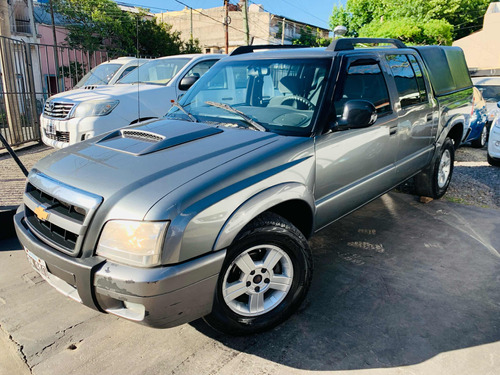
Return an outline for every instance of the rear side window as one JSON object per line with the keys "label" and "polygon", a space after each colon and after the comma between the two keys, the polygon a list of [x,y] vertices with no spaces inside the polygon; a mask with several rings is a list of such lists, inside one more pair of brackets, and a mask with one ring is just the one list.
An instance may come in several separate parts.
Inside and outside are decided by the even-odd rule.
{"label": "rear side window", "polygon": [[421,69],[416,60],[412,55],[413,61],[409,60],[407,55],[387,55],[386,58],[392,71],[398,92],[402,108],[427,101],[427,95]]}
{"label": "rear side window", "polygon": [[389,96],[387,86],[381,70],[377,62],[364,62],[355,62],[350,65],[342,87],[335,95],[335,100],[334,102],[337,116],[341,116],[343,111],[344,104],[350,100],[360,99],[370,101],[375,107],[379,115],[391,111]]}

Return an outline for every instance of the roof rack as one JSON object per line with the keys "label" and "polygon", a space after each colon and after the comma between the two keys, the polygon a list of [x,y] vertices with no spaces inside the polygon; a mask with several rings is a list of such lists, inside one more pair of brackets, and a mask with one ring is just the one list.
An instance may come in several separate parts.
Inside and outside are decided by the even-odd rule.
{"label": "roof rack", "polygon": [[248,53],[254,52],[255,50],[272,49],[279,49],[300,48],[306,48],[309,46],[297,45],[251,45],[247,46],[240,46],[230,53],[230,56],[233,56]]}
{"label": "roof rack", "polygon": [[398,48],[406,48],[406,45],[398,39],[386,38],[341,38],[333,41],[326,49],[328,51],[338,51],[353,50],[356,44],[361,44],[365,43],[370,44],[381,44],[379,43],[387,44],[391,44]]}

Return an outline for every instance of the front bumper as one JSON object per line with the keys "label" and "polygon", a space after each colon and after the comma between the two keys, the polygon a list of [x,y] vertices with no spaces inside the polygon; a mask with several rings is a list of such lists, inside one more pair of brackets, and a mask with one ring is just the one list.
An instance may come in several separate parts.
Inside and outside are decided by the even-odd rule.
{"label": "front bumper", "polygon": [[128,121],[112,113],[105,116],[98,116],[79,118],[59,119],[55,119],[47,117],[43,114],[40,116],[41,132],[43,143],[51,147],[60,149],[84,140],[104,133],[115,129],[129,125]]}
{"label": "front bumper", "polygon": [[75,258],[61,253],[47,245],[32,234],[24,222],[24,212],[21,208],[14,218],[17,235],[22,245],[28,250],[46,263],[48,275],[45,279],[60,292],[85,305],[96,310],[113,314],[156,328],[166,328],[176,326],[197,319],[211,312],[217,279],[225,257],[225,251],[220,251],[177,265],[152,268],[139,268],[113,263],[101,257],[95,256],[88,258]]}
{"label": "front bumper", "polygon": [[492,125],[490,129],[488,144],[487,149],[488,147],[488,153],[492,158],[496,159],[500,159],[500,118],[496,118]]}

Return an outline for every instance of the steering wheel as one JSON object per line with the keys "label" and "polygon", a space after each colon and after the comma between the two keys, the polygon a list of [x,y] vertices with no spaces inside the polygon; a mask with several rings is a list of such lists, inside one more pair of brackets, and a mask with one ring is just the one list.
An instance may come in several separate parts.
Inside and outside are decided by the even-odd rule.
{"label": "steering wheel", "polygon": [[[281,102],[277,104],[280,105],[285,105],[285,102],[291,101],[295,101],[300,102],[306,105],[308,110],[314,110],[315,106],[313,103],[304,97],[297,95],[291,95],[289,96],[283,96]],[[288,104],[291,105],[293,104]]]}

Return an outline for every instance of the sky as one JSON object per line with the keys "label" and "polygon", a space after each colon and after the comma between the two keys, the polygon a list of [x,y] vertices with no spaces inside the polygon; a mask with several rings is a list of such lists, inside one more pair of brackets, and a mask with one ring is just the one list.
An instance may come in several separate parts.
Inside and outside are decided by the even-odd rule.
{"label": "sky", "polygon": [[[248,0],[249,5],[253,3],[261,4],[265,10],[271,13],[298,21],[329,29],[329,19],[334,5],[338,5],[346,2],[339,0],[257,0]],[[116,1],[122,3],[150,8],[151,12],[155,13],[180,10],[184,9],[183,3],[190,7],[198,9],[201,8],[211,8],[223,6],[223,0],[128,0]],[[230,0],[230,3],[236,4],[239,0]]]}

